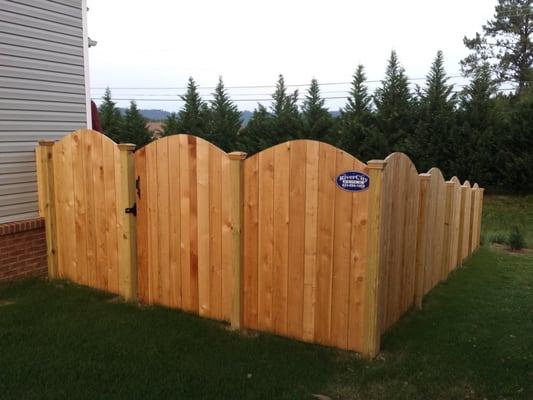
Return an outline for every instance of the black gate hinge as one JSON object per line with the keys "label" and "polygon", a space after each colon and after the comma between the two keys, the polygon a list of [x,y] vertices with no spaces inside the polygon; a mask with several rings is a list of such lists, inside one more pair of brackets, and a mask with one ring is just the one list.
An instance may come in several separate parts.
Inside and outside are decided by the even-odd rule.
{"label": "black gate hinge", "polygon": [[126,214],[130,214],[130,213],[134,215],[135,217],[137,214],[136,203],[134,203],[132,207],[126,208],[125,211]]}

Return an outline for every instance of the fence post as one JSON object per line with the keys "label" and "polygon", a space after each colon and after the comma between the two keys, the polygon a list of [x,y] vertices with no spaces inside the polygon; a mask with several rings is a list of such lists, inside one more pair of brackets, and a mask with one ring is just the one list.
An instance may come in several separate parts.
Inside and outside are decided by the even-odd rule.
{"label": "fence post", "polygon": [[136,146],[133,144],[118,144],[120,155],[120,173],[121,180],[119,190],[121,202],[122,217],[121,232],[119,236],[120,283],[121,293],[126,301],[136,300],[137,296],[137,271],[136,248],[136,221],[133,213],[126,213],[124,209],[134,207],[135,199],[135,177],[133,153]]}
{"label": "fence post", "polygon": [[228,154],[230,161],[230,175],[232,199],[231,201],[232,229],[232,305],[230,322],[231,328],[236,330],[241,328],[243,313],[243,255],[243,248],[242,244],[243,238],[242,232],[243,210],[243,163],[248,153],[240,152],[233,152]]}
{"label": "fence post", "polygon": [[38,142],[39,146],[36,152],[38,168],[39,203],[41,207],[42,216],[45,220],[45,230],[47,250],[48,278],[53,279],[58,277],[57,245],[55,197],[53,158],[53,149],[54,141],[48,140],[41,140]]}
{"label": "fence post", "polygon": [[418,309],[422,309],[422,301],[424,294],[425,269],[426,259],[426,241],[427,237],[426,230],[426,222],[428,207],[428,199],[427,192],[430,178],[430,174],[426,173],[421,173],[419,176],[420,191],[419,189],[419,203],[416,244],[415,280],[415,305]]}
{"label": "fence post", "polygon": [[441,281],[445,281],[447,279],[449,272],[449,267],[451,255],[450,250],[451,239],[452,231],[451,233],[452,225],[451,227],[453,216],[453,207],[452,207],[454,191],[454,183],[448,180],[445,184],[446,189],[445,196],[446,200],[445,205],[445,213],[444,222],[445,226],[444,241],[444,247],[442,263],[441,267],[442,271]]}
{"label": "fence post", "polygon": [[368,162],[370,185],[369,190],[368,233],[368,238],[366,274],[366,281],[364,294],[363,313],[363,355],[368,358],[373,358],[379,353],[380,347],[381,326],[380,322],[381,314],[381,295],[380,291],[381,283],[381,273],[380,269],[381,257],[381,224],[383,181],[384,169],[386,165],[386,161],[382,160],[372,160]]}
{"label": "fence post", "polygon": [[477,250],[480,246],[481,233],[482,219],[483,201],[484,193],[485,188],[479,188],[479,195],[478,216],[478,226],[477,233],[478,235],[476,239],[476,248]]}

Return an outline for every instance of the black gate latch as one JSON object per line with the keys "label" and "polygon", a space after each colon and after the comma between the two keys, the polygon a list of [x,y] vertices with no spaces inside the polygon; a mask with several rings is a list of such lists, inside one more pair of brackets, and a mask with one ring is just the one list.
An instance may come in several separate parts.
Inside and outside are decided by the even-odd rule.
{"label": "black gate latch", "polygon": [[129,214],[130,213],[134,215],[135,217],[137,214],[136,203],[134,203],[133,206],[125,209],[125,213]]}

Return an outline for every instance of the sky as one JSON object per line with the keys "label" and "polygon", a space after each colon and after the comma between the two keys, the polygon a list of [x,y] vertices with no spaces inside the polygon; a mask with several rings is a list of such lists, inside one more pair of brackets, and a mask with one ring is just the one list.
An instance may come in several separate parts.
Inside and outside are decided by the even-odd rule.
{"label": "sky", "polygon": [[[401,1],[385,0],[360,1],[240,0],[211,1],[205,0],[88,0],[88,36],[98,43],[89,49],[91,92],[93,98],[100,98],[106,85],[111,88],[113,97],[121,107],[130,102],[122,99],[136,99],[139,107],[178,111],[183,103],[178,98],[191,75],[200,86],[204,100],[209,100],[212,89],[222,75],[226,87],[243,86],[269,86],[260,88],[236,88],[229,91],[241,110],[254,110],[258,99],[267,106],[279,73],[284,75],[286,83],[298,88],[302,98],[310,79],[317,78],[328,107],[332,110],[342,107],[354,71],[358,64],[364,64],[368,81],[383,80],[387,59],[394,48],[410,79],[424,78],[438,50],[444,51],[446,72],[451,76],[460,75],[459,61],[468,54],[462,40],[465,35],[473,36],[494,13],[495,0],[405,0]],[[467,82],[461,78],[454,78],[449,81],[461,86]],[[369,82],[368,86],[372,91],[380,82]],[[412,84],[423,84],[424,80],[413,80]]]}

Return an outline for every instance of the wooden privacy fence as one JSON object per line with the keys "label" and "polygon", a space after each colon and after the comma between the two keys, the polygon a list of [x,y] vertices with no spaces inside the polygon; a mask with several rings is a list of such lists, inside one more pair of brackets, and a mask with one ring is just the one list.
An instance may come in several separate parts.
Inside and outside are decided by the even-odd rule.
{"label": "wooden privacy fence", "polygon": [[419,174],[410,159],[403,153],[393,153],[384,160],[363,162],[328,144],[303,139],[279,144],[246,159],[246,153],[226,153],[202,139],[185,134],[161,138],[134,153],[134,145],[118,145],[96,131],[79,130],[56,142],[40,142],[37,155],[40,212],[46,222],[49,274],[51,278],[64,278],[150,304],[159,304],[231,323],[232,328],[247,328],[364,353],[373,358],[379,351],[380,336],[414,305],[421,307],[423,297],[479,247],[483,189],[466,181],[462,186],[456,176],[446,183],[438,168]]}

